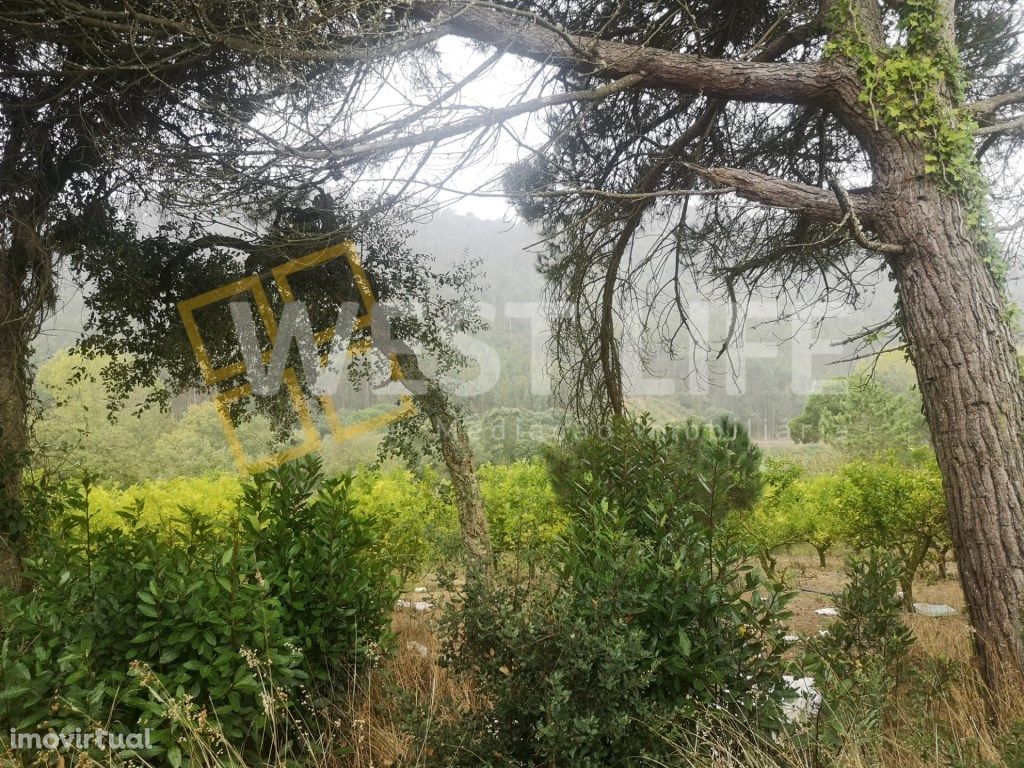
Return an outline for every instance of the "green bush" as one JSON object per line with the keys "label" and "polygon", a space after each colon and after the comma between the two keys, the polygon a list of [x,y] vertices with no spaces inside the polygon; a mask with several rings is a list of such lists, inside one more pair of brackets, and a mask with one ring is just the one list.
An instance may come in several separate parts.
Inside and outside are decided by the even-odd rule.
{"label": "green bush", "polygon": [[600,431],[571,437],[563,446],[548,450],[551,481],[566,508],[590,507],[606,499],[613,505],[628,509],[645,508],[652,503],[674,512],[703,516],[708,524],[718,524],[730,511],[750,509],[759,497],[763,484],[760,472],[761,452],[738,423],[724,416],[714,425],[693,421],[656,430],[648,415],[635,420],[617,420]]}
{"label": "green bush", "polygon": [[371,522],[380,535],[379,547],[382,554],[403,583],[457,557],[460,549],[458,516],[451,498],[450,485],[428,468],[417,475],[407,470],[392,470],[360,473],[353,482],[353,497],[357,504],[357,514]]}
{"label": "green bush", "polygon": [[[657,431],[643,422],[623,431],[632,441],[628,451],[608,440],[603,454],[591,440],[565,446],[560,456],[586,456],[589,481],[600,488],[613,488],[616,477],[623,482],[616,499],[588,503],[583,487],[569,492],[577,497],[552,575],[533,583],[508,576],[468,583],[461,609],[448,611],[441,624],[445,660],[457,671],[471,673],[487,706],[470,711],[435,735],[435,756],[439,766],[561,765],[586,766],[627,765],[666,758],[675,748],[670,737],[692,733],[698,720],[710,711],[739,716],[753,728],[778,726],[786,594],[761,579],[745,562],[745,554],[723,528],[715,525],[735,501],[735,489],[758,482],[756,472],[748,473],[753,447],[740,456],[741,439],[724,443],[707,433],[684,444],[675,430]],[[688,485],[680,483],[665,463],[630,464],[628,473],[621,462],[668,447],[675,462],[683,462],[682,444],[697,451],[706,474],[690,473]]]}
{"label": "green bush", "polygon": [[745,543],[759,557],[764,573],[775,576],[777,569],[777,552],[804,541],[804,533],[792,514],[792,500],[802,481],[802,469],[791,461],[766,458],[762,466],[763,492],[752,510],[736,510],[730,513],[727,523],[734,536]]}
{"label": "green bush", "polygon": [[89,508],[89,484],[69,489],[33,527],[37,533],[25,562],[29,593],[0,595],[0,720],[3,730],[89,730],[99,725],[122,733],[151,728],[152,758],[175,765],[184,760],[177,741],[190,717],[193,728],[216,729],[241,749],[258,750],[283,720],[281,710],[297,707],[296,689],[309,675],[325,678],[360,661],[369,645],[384,641],[396,590],[385,565],[373,555],[373,530],[354,515],[346,479],[322,483],[317,462],[308,461],[267,472],[246,485],[243,498],[228,523],[220,523],[186,511],[184,527],[161,532],[140,520],[137,509],[123,510],[123,527],[95,527]]}
{"label": "green bush", "polygon": [[[451,497],[451,486],[428,467],[417,473],[398,469],[361,473],[353,482],[353,497],[358,503],[358,514],[371,521],[380,534],[380,548],[403,582],[427,572],[442,570],[456,562],[461,553],[461,540],[457,513]],[[536,461],[520,461],[505,465],[485,464],[478,469],[478,477],[494,550],[497,556],[510,556],[531,562],[549,555],[553,543],[564,530],[566,516],[554,492],[545,465]]]}
{"label": "green bush", "polygon": [[805,654],[805,666],[815,677],[827,706],[823,712],[817,735],[825,747],[830,743],[838,750],[849,740],[851,723],[857,725],[852,731],[861,736],[877,735],[877,729],[904,675],[914,637],[904,622],[900,599],[895,596],[903,565],[893,553],[873,548],[847,559],[848,583],[836,601],[839,617],[824,634],[809,641]]}
{"label": "green bush", "polygon": [[936,549],[943,552],[949,539],[941,477],[934,459],[930,457],[914,466],[900,466],[894,462],[858,461],[845,466],[838,475],[844,491],[838,503],[843,507],[844,537],[851,547],[858,550],[880,548],[893,552],[899,565],[899,584],[903,593],[905,606],[909,608],[913,601],[913,583],[930,552]]}
{"label": "green bush", "polygon": [[507,465],[484,465],[479,468],[478,475],[495,556],[510,555],[532,563],[550,557],[553,546],[565,529],[567,518],[556,496],[546,466],[538,461],[520,461]]}
{"label": "green bush", "polygon": [[118,512],[130,508],[140,508],[139,522],[162,530],[169,527],[181,527],[187,521],[181,509],[187,508],[205,517],[223,522],[231,517],[242,495],[242,484],[237,475],[223,475],[214,476],[180,477],[167,480],[150,480],[121,490],[115,487],[92,485],[89,494],[89,506],[94,527],[124,526],[124,520]]}

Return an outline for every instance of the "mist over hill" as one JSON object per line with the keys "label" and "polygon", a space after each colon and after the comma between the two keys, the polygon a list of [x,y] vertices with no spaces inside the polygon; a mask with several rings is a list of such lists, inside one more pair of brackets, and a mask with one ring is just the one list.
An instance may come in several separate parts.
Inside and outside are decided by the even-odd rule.
{"label": "mist over hill", "polygon": [[[739,330],[739,344],[723,355],[682,346],[673,358],[653,343],[641,354],[624,362],[634,390],[631,401],[635,410],[648,410],[660,421],[674,421],[690,416],[709,418],[721,413],[732,413],[760,440],[785,439],[787,422],[802,410],[807,394],[824,380],[848,373],[855,362],[840,362],[854,347],[834,348],[833,343],[885,318],[892,308],[892,295],[884,281],[860,311],[839,310],[815,332],[794,319],[775,321],[768,312],[754,313]],[[437,267],[445,270],[467,259],[479,262],[479,299],[489,327],[477,340],[489,350],[481,356],[488,371],[470,370],[469,379],[482,374],[477,389],[484,390],[465,398],[470,411],[480,417],[497,408],[517,408],[544,412],[553,406],[544,348],[545,326],[541,308],[543,280],[536,270],[538,234],[523,222],[489,220],[442,209],[429,218],[414,225],[409,245],[415,250],[433,256]],[[47,323],[36,347],[35,361],[38,365],[60,350],[72,346],[82,330],[86,318],[81,292],[65,275],[57,311]],[[701,306],[709,338],[723,337],[730,320],[727,305]],[[343,398],[342,405],[350,409],[373,405],[373,393]]]}

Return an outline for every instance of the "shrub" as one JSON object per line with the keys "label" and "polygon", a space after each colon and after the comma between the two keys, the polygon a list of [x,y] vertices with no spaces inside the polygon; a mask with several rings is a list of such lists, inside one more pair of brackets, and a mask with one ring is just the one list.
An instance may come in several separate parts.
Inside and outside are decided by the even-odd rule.
{"label": "shrub", "polygon": [[862,555],[853,556],[846,561],[848,583],[836,602],[839,618],[828,627],[828,632],[807,643],[805,664],[817,678],[828,706],[824,731],[839,744],[852,723],[857,733],[873,734],[900,681],[914,637],[904,622],[900,602],[895,593],[903,568],[894,553],[872,548]]}
{"label": "shrub", "polygon": [[765,573],[774,577],[777,570],[777,551],[804,541],[804,533],[796,523],[791,513],[791,502],[794,487],[800,482],[802,474],[800,467],[790,461],[767,458],[762,465],[763,492],[752,510],[739,510],[731,513],[727,522],[734,535],[748,546],[757,556]]}
{"label": "shrub", "polygon": [[119,512],[126,509],[140,507],[139,522],[161,530],[171,527],[182,527],[186,521],[183,508],[192,510],[205,517],[223,522],[230,518],[242,495],[242,484],[236,475],[220,475],[219,476],[181,477],[165,480],[152,480],[131,486],[123,490],[108,486],[90,485],[89,502],[92,526],[100,527],[121,526],[125,523]]}
{"label": "shrub", "polygon": [[255,750],[271,733],[281,710],[296,706],[296,689],[309,674],[325,678],[332,670],[358,662],[369,644],[383,641],[395,590],[384,566],[372,555],[373,534],[353,513],[346,479],[320,484],[319,465],[312,461],[276,469],[253,479],[230,522],[221,524],[193,512],[184,512],[184,525],[161,536],[132,509],[123,511],[123,527],[95,527],[89,508],[90,485],[66,489],[50,520],[35,520],[37,536],[24,563],[32,591],[21,595],[5,594],[0,601],[0,722],[7,728],[66,731],[104,726],[113,732],[151,729],[153,751],[146,757],[175,765],[187,759],[176,744],[184,716],[194,717],[244,749]]}
{"label": "shrub", "polygon": [[[784,605],[789,596],[761,579],[744,560],[745,553],[715,521],[723,517],[741,480],[756,484],[757,476],[743,473],[750,456],[735,455],[742,441],[719,442],[709,433],[684,444],[675,430],[656,431],[644,422],[624,431],[633,441],[626,449],[608,440],[603,455],[594,442],[566,446],[561,456],[584,455],[588,463],[587,483],[613,489],[615,477],[624,483],[616,499],[588,503],[584,485],[568,493],[576,497],[553,577],[532,583],[510,578],[469,582],[461,610],[448,610],[441,625],[446,662],[459,672],[472,672],[486,707],[470,711],[435,737],[438,765],[545,765],[608,766],[665,758],[675,749],[667,736],[692,732],[698,719],[710,710],[737,715],[752,726],[776,727],[780,711]],[[667,445],[675,461],[683,462],[682,444],[700,452],[702,468],[740,468],[736,476],[721,470],[690,476],[690,485],[680,484],[663,462],[623,465]]]}
{"label": "shrub", "polygon": [[913,466],[901,466],[893,462],[854,462],[842,468],[838,480],[844,488],[838,503],[843,507],[844,533],[849,543],[857,549],[881,548],[893,551],[899,564],[899,583],[904,596],[904,605],[909,608],[913,601],[913,582],[931,550],[944,550],[949,539],[941,477],[933,458]]}
{"label": "shrub", "polygon": [[762,491],[762,479],[760,474],[761,452],[738,423],[725,416],[713,425],[693,421],[656,430],[649,416],[645,415],[635,420],[618,419],[600,431],[573,436],[561,447],[549,450],[548,457],[552,482],[566,509],[590,507],[606,499],[615,506],[628,509],[644,508],[653,503],[667,510],[707,516],[705,522],[715,526],[731,511],[751,508]]}
{"label": "shrub", "polygon": [[286,629],[308,656],[313,671],[327,673],[334,667],[363,659],[369,644],[376,645],[387,633],[398,588],[385,559],[379,555],[377,533],[356,515],[356,506],[349,494],[351,479],[348,475],[324,482],[318,459],[300,463],[294,462],[257,476],[246,486],[233,533],[236,547],[250,545],[254,564],[283,609]]}
{"label": "shrub", "polygon": [[848,511],[845,506],[849,483],[842,475],[821,474],[802,479],[791,486],[777,500],[792,529],[794,538],[811,545],[818,555],[820,568],[827,566],[826,555],[837,543],[843,541],[846,528],[845,520]]}
{"label": "shrub", "polygon": [[534,564],[539,560],[550,556],[555,542],[565,530],[566,518],[553,489],[546,467],[538,461],[520,461],[506,465],[482,465],[478,472],[481,491],[490,528],[491,542],[496,555],[511,555]]}
{"label": "shrub", "polygon": [[458,556],[460,545],[458,516],[450,497],[450,486],[429,469],[423,470],[418,476],[407,470],[392,470],[361,473],[353,482],[353,496],[360,516],[372,522],[380,537],[380,550],[402,583]]}
{"label": "shrub", "polygon": [[839,617],[831,626],[823,646],[829,650],[830,670],[839,677],[851,677],[857,670],[873,665],[890,674],[894,683],[898,676],[899,667],[913,641],[913,636],[905,625],[896,591],[902,568],[899,557],[890,552],[873,548],[864,553],[850,557],[845,564],[848,582],[836,601]]}

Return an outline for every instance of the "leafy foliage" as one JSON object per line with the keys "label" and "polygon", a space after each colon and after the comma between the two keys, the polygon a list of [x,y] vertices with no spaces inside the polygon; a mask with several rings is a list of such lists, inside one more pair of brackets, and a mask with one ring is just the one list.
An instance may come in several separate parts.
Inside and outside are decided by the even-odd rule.
{"label": "leafy foliage", "polygon": [[897,556],[879,549],[871,549],[847,560],[848,583],[836,601],[839,613],[839,619],[832,623],[825,635],[814,639],[808,645],[805,662],[821,684],[828,707],[825,722],[825,736],[841,743],[842,730],[855,721],[862,736],[875,733],[891,695],[900,682],[914,636],[905,624],[896,588],[901,574],[901,565]]}
{"label": "leafy foliage", "polygon": [[253,748],[269,736],[283,709],[297,706],[297,687],[311,675],[319,677],[361,661],[369,644],[386,640],[388,615],[397,593],[385,565],[373,554],[373,531],[354,514],[347,479],[322,483],[316,462],[289,465],[256,477],[246,489],[231,519],[222,524],[196,513],[185,513],[186,528],[158,532],[132,509],[123,510],[124,527],[95,527],[89,508],[90,485],[66,486],[62,494],[36,506],[35,536],[25,571],[34,588],[26,594],[4,594],[0,610],[0,717],[5,729],[88,729],[101,722],[110,730],[152,729],[153,755],[174,765],[183,760],[176,742],[185,716],[197,719],[241,748]]}
{"label": "leafy foliage", "polygon": [[[471,712],[437,736],[439,765],[629,765],[668,754],[669,740],[651,738],[652,726],[663,736],[690,731],[698,714],[711,707],[740,716],[750,725],[772,727],[779,716],[782,628],[787,595],[757,575],[732,537],[714,525],[736,501],[735,489],[760,482],[755,472],[748,472],[751,447],[738,440],[727,442],[706,431],[684,442],[680,432],[669,428],[657,432],[644,421],[617,426],[629,444],[583,438],[566,446],[560,456],[581,455],[586,463],[588,484],[618,491],[614,498],[591,503],[580,484],[562,489],[573,500],[553,579],[525,583],[517,578],[468,584],[462,608],[447,613],[443,625],[447,662],[456,670],[473,672],[488,707]],[[664,445],[678,461],[683,446],[705,462],[682,482],[663,463],[634,463],[638,456],[656,456]]]}
{"label": "leafy foliage", "polygon": [[891,462],[855,462],[843,468],[840,477],[843,494],[839,501],[844,511],[845,539],[857,550],[883,548],[894,553],[898,564],[899,583],[908,607],[913,600],[913,582],[931,549],[944,549],[949,536],[941,478],[933,457],[914,467],[901,467]]}
{"label": "leafy foliage", "polygon": [[560,448],[549,451],[550,472],[556,491],[568,509],[597,505],[605,498],[614,506],[626,509],[645,508],[649,503],[680,514],[712,515],[706,522],[716,524],[731,510],[749,508],[755,503],[761,491],[760,463],[761,453],[741,426],[725,416],[713,425],[693,421],[656,430],[647,415],[635,420],[616,419],[609,426],[573,437]]}
{"label": "leafy foliage", "polygon": [[184,527],[196,514],[215,524],[225,524],[231,517],[242,495],[242,481],[235,475],[220,475],[201,477],[179,477],[168,480],[155,480],[130,486],[124,490],[102,485],[91,485],[88,497],[91,524],[94,528],[107,527],[124,527],[126,522],[121,512],[127,509],[137,510],[137,523],[162,532],[169,527]]}
{"label": "leafy foliage", "polygon": [[[442,570],[456,564],[461,554],[459,526],[450,485],[428,466],[417,473],[398,469],[360,473],[353,482],[353,498],[358,502],[358,514],[369,520],[380,533],[380,549],[403,581],[432,570]],[[546,467],[542,463],[525,461],[506,465],[482,465],[478,474],[495,555],[532,561],[551,554],[554,543],[564,530],[566,516],[554,493]]]}
{"label": "leafy foliage", "polygon": [[506,465],[483,465],[478,472],[488,519],[493,548],[496,556],[509,555],[531,563],[550,557],[559,538],[565,532],[567,517],[555,493],[546,466],[539,461],[520,461]]}
{"label": "leafy foliage", "polygon": [[839,543],[859,552],[876,547],[893,552],[899,564],[899,582],[908,608],[913,599],[913,583],[929,556],[943,553],[951,546],[941,479],[933,455],[917,455],[913,464],[906,465],[894,460],[857,460],[841,466],[831,473],[805,475],[793,464],[773,462],[768,464],[766,491],[750,514],[732,514],[729,526],[758,553],[767,572],[774,572],[776,552],[796,544],[810,544],[818,553],[824,568],[826,553]]}
{"label": "leafy foliage", "polygon": [[830,382],[826,389],[809,397],[803,412],[790,422],[790,434],[796,442],[812,442],[823,441],[838,448],[848,455],[867,458],[883,454],[895,454],[902,460],[908,460],[915,450],[928,444],[928,434],[913,369],[906,361],[888,356],[880,359],[872,369],[864,369],[851,376]]}
{"label": "leafy foliage", "polygon": [[841,523],[842,513],[836,494],[837,478],[831,475],[818,475],[804,476],[801,469],[792,463],[768,460],[764,470],[765,490],[755,507],[749,513],[731,514],[728,523],[737,535],[753,548],[767,573],[775,573],[777,552],[796,544],[811,544],[819,554],[820,562],[824,568],[826,554],[842,537]]}
{"label": "leafy foliage", "polygon": [[[131,392],[126,402],[119,402],[117,393],[103,380],[105,368],[113,361],[104,357],[89,359],[74,353],[61,353],[42,365],[37,376],[41,411],[33,429],[37,442],[36,466],[45,466],[66,475],[85,470],[105,482],[126,485],[145,483],[150,480],[234,472],[236,465],[213,402],[189,404],[178,416],[146,406],[156,395],[156,387],[138,387]],[[237,433],[245,448],[254,455],[267,455],[277,442],[270,421],[257,415],[237,421]],[[130,411],[115,415],[114,411],[122,404]]]}
{"label": "leafy foliage", "polygon": [[427,469],[417,475],[408,470],[393,469],[388,471],[364,472],[357,476],[352,486],[353,498],[358,502],[358,514],[372,523],[380,533],[379,544],[382,554],[403,582],[443,563],[455,561],[460,548],[457,514],[450,498],[450,489],[434,471]]}

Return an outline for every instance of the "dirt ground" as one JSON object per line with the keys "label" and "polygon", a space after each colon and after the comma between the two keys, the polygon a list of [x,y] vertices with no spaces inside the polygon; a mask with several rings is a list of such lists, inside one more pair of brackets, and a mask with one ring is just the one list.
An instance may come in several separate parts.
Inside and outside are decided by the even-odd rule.
{"label": "dirt ground", "polygon": [[[948,604],[959,611],[957,616],[934,617],[912,614],[907,617],[907,623],[917,637],[920,651],[932,655],[949,658],[968,658],[970,654],[970,631],[965,611],[965,605],[955,565],[949,564],[946,579],[937,579],[933,573],[931,579],[919,579],[914,586],[914,602]],[[790,605],[793,616],[789,623],[793,634],[807,636],[827,627],[835,619],[815,614],[817,609],[836,605],[833,595],[840,592],[845,584],[842,554],[830,552],[825,570],[819,567],[817,553],[811,552],[787,554],[779,558],[779,565],[791,574],[793,586],[801,590]]]}
{"label": "dirt ground", "polygon": [[[917,650],[922,653],[948,659],[966,659],[971,657],[970,631],[955,564],[948,563],[947,578],[941,579],[932,571],[914,584],[914,601],[950,605],[958,610],[957,616],[931,617],[916,614],[907,615],[906,620],[918,640]],[[835,618],[815,614],[816,609],[835,606],[835,597],[844,587],[843,552],[828,553],[826,569],[820,568],[817,554],[809,548],[781,555],[778,560],[779,568],[788,572],[793,588],[800,590],[789,606],[793,615],[789,622],[790,633],[806,637],[826,628]],[[425,576],[415,584],[428,591],[416,593],[411,585],[401,598],[409,603],[428,602],[439,608],[445,596],[433,576]],[[415,624],[436,616],[437,610],[419,612],[410,606],[396,613]]]}

